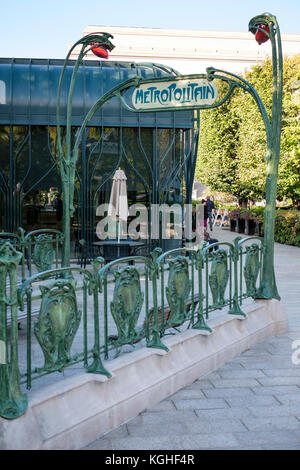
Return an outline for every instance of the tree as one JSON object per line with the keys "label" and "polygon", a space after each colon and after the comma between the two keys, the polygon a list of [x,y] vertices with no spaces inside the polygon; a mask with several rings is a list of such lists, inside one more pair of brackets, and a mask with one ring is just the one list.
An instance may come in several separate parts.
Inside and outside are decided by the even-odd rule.
{"label": "tree", "polygon": [[[196,179],[209,186],[212,190],[228,192],[240,198],[260,199],[264,197],[265,187],[265,166],[264,161],[266,150],[266,138],[264,126],[256,105],[250,95],[240,90],[236,90],[230,100],[219,108],[201,112],[201,125],[198,156],[196,172]],[[299,97],[300,83],[300,54],[292,57],[284,59],[284,88],[281,151],[277,194],[279,199],[290,197],[296,205],[300,203],[300,154],[299,137],[300,101]],[[245,72],[244,76],[257,90],[269,113],[271,109],[272,93],[272,67],[271,60],[268,59],[261,64],[253,67]]]}

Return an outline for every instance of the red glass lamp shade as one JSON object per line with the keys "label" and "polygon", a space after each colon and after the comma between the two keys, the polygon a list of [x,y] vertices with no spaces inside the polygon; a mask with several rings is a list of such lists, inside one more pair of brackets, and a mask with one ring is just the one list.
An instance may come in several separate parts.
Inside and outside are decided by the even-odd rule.
{"label": "red glass lamp shade", "polygon": [[269,37],[264,31],[260,31],[263,30],[264,30],[268,33],[270,33],[270,30],[268,25],[266,24],[257,24],[256,27],[261,29],[256,29],[255,35],[255,39],[258,43],[260,45],[265,42],[268,41]]}
{"label": "red glass lamp shade", "polygon": [[104,59],[108,59],[109,56],[108,51],[105,46],[95,45],[91,50],[96,56]]}

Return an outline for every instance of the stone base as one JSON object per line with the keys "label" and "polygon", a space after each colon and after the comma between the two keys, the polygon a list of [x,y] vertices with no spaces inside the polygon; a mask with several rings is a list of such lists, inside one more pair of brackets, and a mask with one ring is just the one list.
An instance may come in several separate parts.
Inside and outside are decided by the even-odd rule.
{"label": "stone base", "polygon": [[22,417],[11,421],[0,418],[0,449],[80,449],[132,418],[142,411],[152,406],[171,395],[180,389],[219,367],[239,354],[269,336],[281,334],[287,331],[287,318],[282,310],[280,302],[276,300],[258,300],[246,309],[247,318],[228,315],[221,315],[217,318],[208,321],[209,326],[213,328],[213,333],[209,334],[194,330],[187,330],[176,335],[164,338],[164,342],[170,350],[166,352],[161,350],[144,348],[119,357],[105,364],[114,377],[108,379],[103,376],[85,373],[65,379],[62,382],[28,394],[29,404],[28,409]]}

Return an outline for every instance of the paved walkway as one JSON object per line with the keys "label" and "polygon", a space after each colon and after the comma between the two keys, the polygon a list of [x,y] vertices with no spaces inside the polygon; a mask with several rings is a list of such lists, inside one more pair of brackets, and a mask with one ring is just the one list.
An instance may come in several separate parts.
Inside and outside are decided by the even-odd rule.
{"label": "paved walkway", "polygon": [[[243,353],[217,370],[198,380],[113,431],[89,445],[86,449],[113,450],[164,450],[231,449],[300,449],[300,366],[292,363],[292,342],[300,338],[300,248],[276,244],[275,258],[277,282],[283,305],[289,319],[289,332],[283,335],[269,338]],[[217,229],[212,233],[220,240],[229,241],[235,236],[230,231]]]}

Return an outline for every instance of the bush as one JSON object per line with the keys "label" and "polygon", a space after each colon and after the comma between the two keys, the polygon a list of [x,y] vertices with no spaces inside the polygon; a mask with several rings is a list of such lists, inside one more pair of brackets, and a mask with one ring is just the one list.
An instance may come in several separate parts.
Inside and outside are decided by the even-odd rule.
{"label": "bush", "polygon": [[275,241],[280,243],[289,245],[300,246],[300,211],[277,211],[275,221]]}

